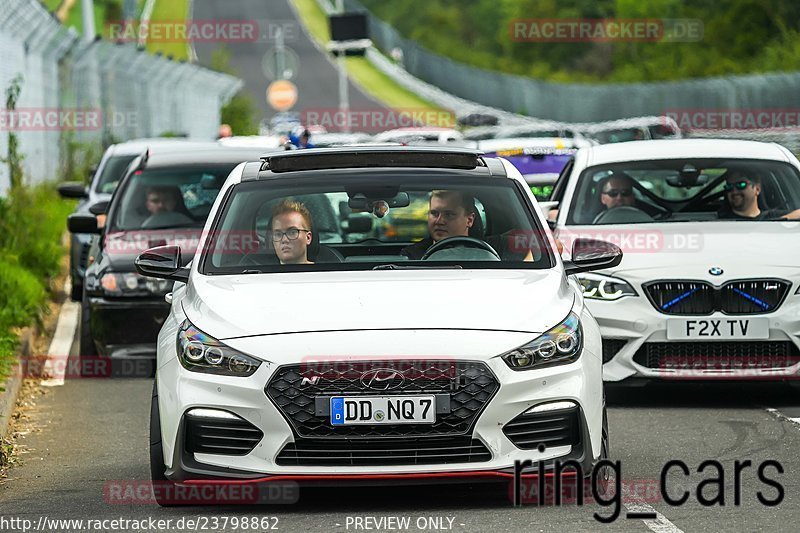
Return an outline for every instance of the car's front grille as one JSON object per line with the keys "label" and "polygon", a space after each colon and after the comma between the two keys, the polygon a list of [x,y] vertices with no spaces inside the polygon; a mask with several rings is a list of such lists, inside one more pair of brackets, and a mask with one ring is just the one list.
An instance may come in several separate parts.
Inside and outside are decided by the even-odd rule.
{"label": "car's front grille", "polygon": [[259,443],[263,436],[263,432],[242,418],[224,418],[192,415],[190,411],[185,417],[186,451],[190,453],[201,453],[227,455],[246,455]]}
{"label": "car's front grille", "polygon": [[503,432],[519,449],[536,449],[542,444],[547,448],[567,445],[576,446],[580,444],[580,408],[575,405],[571,407],[521,414],[503,427]]}
{"label": "car's front grille", "polygon": [[662,313],[676,315],[709,315],[716,311],[731,315],[768,313],[778,308],[788,292],[791,284],[783,280],[769,279],[729,281],[720,287],[716,287],[705,281],[659,281],[645,284],[644,289],[651,303]]}
{"label": "car's front grille", "polygon": [[[477,361],[421,360],[385,360],[381,361],[333,361],[283,366],[277,369],[265,388],[265,392],[288,421],[298,437],[354,438],[465,435],[470,432],[479,415],[499,388],[499,383],[486,364]],[[330,397],[339,395],[356,396],[417,395],[430,394],[449,398],[449,410],[438,410],[434,424],[369,425],[333,426],[327,413],[318,411],[317,405],[329,405]],[[395,376],[390,380],[381,380],[369,387],[368,378],[378,370],[383,371],[384,377]]]}
{"label": "car's front grille", "polygon": [[617,353],[627,344],[627,341],[623,339],[602,339],[602,347],[603,353],[602,355],[603,363],[606,363],[612,360]]}
{"label": "car's front grille", "polygon": [[424,465],[485,462],[491,460],[491,453],[481,441],[467,436],[439,438],[411,438],[345,439],[299,439],[286,445],[277,456],[276,465],[307,466],[371,466],[394,465]]}
{"label": "car's front grille", "polygon": [[648,368],[664,370],[719,370],[785,368],[800,362],[800,351],[792,341],[718,341],[716,342],[646,342],[638,349],[633,358],[636,363]]}

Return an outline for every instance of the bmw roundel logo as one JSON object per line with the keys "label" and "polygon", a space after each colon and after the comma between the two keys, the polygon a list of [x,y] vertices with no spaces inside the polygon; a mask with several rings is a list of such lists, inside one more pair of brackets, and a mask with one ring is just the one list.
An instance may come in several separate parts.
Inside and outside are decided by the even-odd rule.
{"label": "bmw roundel logo", "polygon": [[723,269],[719,267],[712,267],[708,270],[711,275],[718,276],[723,274]]}

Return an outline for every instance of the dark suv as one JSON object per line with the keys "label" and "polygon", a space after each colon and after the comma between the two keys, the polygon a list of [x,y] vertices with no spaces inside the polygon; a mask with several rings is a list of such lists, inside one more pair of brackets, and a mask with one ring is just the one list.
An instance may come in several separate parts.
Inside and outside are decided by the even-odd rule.
{"label": "dark suv", "polygon": [[91,243],[83,288],[80,351],[81,357],[96,356],[150,361],[155,355],[155,340],[170,307],[165,300],[172,289],[172,283],[143,277],[136,273],[133,261],[137,254],[155,245],[180,243],[188,251],[187,262],[192,258],[192,245],[196,244],[215,199],[228,174],[241,162],[254,159],[263,153],[263,149],[222,147],[216,144],[209,144],[202,150],[191,148],[139,155],[132,161],[106,209],[101,204],[92,211],[108,213],[105,226],[99,229],[95,215],[80,213],[70,215],[68,222],[70,232],[100,235]]}

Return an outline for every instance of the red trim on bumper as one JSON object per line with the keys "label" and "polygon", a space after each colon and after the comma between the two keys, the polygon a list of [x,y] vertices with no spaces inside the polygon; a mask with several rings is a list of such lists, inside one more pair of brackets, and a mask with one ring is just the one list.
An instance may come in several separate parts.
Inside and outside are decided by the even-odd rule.
{"label": "red trim on bumper", "polygon": [[[390,481],[395,480],[436,479],[445,479],[462,478],[466,479],[487,478],[501,478],[497,481],[510,480],[514,477],[512,473],[499,471],[475,471],[473,472],[449,472],[427,473],[385,474],[339,474],[321,475],[317,474],[299,475],[272,475],[261,478],[241,480],[229,479],[211,480],[207,479],[197,480],[187,480],[179,483],[186,484],[240,484],[269,483],[285,481],[301,482],[306,481],[344,481],[351,480],[355,481],[372,480]],[[522,479],[537,479],[539,474],[523,474]],[[573,477],[577,475],[575,471],[562,472],[562,477]],[[552,478],[554,473],[545,473],[545,478]]]}

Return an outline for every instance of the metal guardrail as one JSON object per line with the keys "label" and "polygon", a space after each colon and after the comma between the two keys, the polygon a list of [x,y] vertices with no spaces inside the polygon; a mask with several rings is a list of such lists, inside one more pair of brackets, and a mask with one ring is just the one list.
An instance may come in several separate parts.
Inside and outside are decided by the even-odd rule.
{"label": "metal guardrail", "polygon": [[[99,118],[97,126],[17,127],[8,124],[8,114],[4,113],[0,128],[0,157],[7,156],[9,131],[17,135],[25,158],[23,164],[30,182],[41,182],[57,178],[61,167],[64,135],[68,135],[75,141],[95,146],[141,137],[154,137],[169,132],[200,139],[215,139],[220,121],[220,109],[244,85],[240,79],[192,64],[177,62],[149,54],[132,43],[117,44],[101,40],[86,42],[78,37],[76,32],[63,26],[36,0],[0,0],[0,91],[4,105],[5,91],[16,76],[22,77],[20,98],[16,108],[40,114],[47,112],[95,112]],[[0,195],[9,187],[9,173],[7,165],[0,163]]]}

